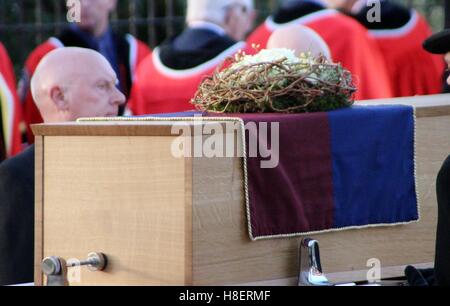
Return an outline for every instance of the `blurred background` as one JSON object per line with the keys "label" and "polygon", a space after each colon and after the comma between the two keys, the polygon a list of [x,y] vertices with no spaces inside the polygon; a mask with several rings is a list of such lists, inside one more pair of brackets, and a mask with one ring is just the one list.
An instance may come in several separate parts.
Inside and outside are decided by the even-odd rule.
{"label": "blurred background", "polygon": [[[66,23],[66,13],[65,0],[0,0],[0,39],[6,46],[15,65],[16,75],[20,75],[20,71],[27,56],[37,45],[51,36],[58,34]],[[117,9],[112,18],[112,27],[124,33],[130,33],[145,41],[153,48],[166,38],[176,34],[183,29],[186,4],[186,0],[119,0]],[[441,30],[444,26],[444,0],[392,0],[414,8],[423,14],[432,26],[434,31]],[[259,22],[265,19],[267,15],[277,7],[279,0],[255,0],[259,16]]]}

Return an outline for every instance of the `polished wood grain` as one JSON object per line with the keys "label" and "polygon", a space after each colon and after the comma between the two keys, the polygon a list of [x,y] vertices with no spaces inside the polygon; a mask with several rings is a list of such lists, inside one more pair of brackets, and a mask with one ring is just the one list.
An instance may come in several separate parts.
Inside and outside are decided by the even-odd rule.
{"label": "polished wood grain", "polygon": [[68,136],[131,136],[129,135],[138,136],[174,136],[172,133],[172,128],[173,124],[155,123],[120,122],[110,123],[93,122],[91,123],[82,123],[84,124],[74,123],[46,124],[34,125],[32,127],[34,135],[57,136],[63,135]]}
{"label": "polished wood grain", "polygon": [[443,94],[441,95],[423,96],[407,97],[392,99],[383,99],[375,100],[359,101],[355,104],[360,105],[389,105],[393,104],[402,105],[406,105],[415,106],[417,113],[417,117],[421,118],[424,117],[432,117],[447,116],[450,112],[450,94]]}
{"label": "polished wood grain", "polygon": [[35,285],[40,286],[43,284],[43,280],[42,276],[41,267],[42,260],[44,259],[43,254],[44,247],[43,226],[44,219],[43,218],[43,191],[44,181],[43,177],[44,171],[44,141],[43,137],[36,136],[35,139],[35,228],[34,235],[35,239],[34,244],[35,251],[34,262],[34,275]]}
{"label": "polished wood grain", "polygon": [[[360,270],[358,271],[350,271],[342,273],[334,273],[326,274],[327,279],[333,284],[340,285],[347,284],[351,282],[362,283],[367,282],[367,270]],[[292,278],[278,279],[272,280],[238,284],[240,286],[298,286],[298,277],[290,277]],[[381,270],[381,277],[382,275],[381,284],[385,280],[393,279],[398,277],[399,275],[403,275],[405,270],[406,266],[397,266],[395,267],[383,267]],[[419,269],[428,269],[433,267],[433,263],[426,263],[424,264],[414,264],[415,267]]]}
{"label": "polished wood grain", "polygon": [[[184,260],[185,272],[185,279],[183,285],[194,285],[193,260],[193,194],[193,158],[185,158],[184,189],[185,187],[184,210],[184,223],[185,221],[184,244],[185,249],[184,252],[185,256]],[[191,138],[187,137],[184,141],[191,141]]]}
{"label": "polished wood grain", "polygon": [[170,137],[179,136],[182,130],[193,135],[195,126],[215,125],[220,124],[225,132],[225,122],[210,122],[206,120],[201,122],[185,121],[178,122],[172,121],[109,121],[76,123],[75,122],[48,124],[38,124],[32,126],[33,134],[39,136],[59,136],[63,135],[68,136],[160,136],[158,137],[166,136]]}
{"label": "polished wood grain", "polygon": [[177,285],[192,281],[190,246],[188,244],[192,239],[190,206],[186,204],[191,188],[185,184],[186,160],[173,158],[170,153],[171,137],[45,137],[44,210],[44,256],[59,256],[68,260],[72,258],[85,259],[90,252],[102,252],[108,256],[108,268],[103,272],[89,273],[85,267],[81,269],[81,283],[72,280],[71,285]]}

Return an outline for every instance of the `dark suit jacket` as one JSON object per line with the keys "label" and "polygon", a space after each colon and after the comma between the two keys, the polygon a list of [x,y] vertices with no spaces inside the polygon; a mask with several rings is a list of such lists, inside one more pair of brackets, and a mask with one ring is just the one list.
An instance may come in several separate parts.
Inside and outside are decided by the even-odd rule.
{"label": "dark suit jacket", "polygon": [[161,60],[166,67],[177,70],[184,70],[196,67],[214,58],[227,49],[238,43],[226,35],[220,35],[210,30],[202,28],[186,28],[180,35],[169,39],[159,46]]}
{"label": "dark suit jacket", "polygon": [[5,161],[0,164],[0,285],[8,285],[33,282],[34,246],[34,146],[13,158]]}
{"label": "dark suit jacket", "polygon": [[440,170],[437,181],[438,216],[436,251],[435,270],[436,284],[442,286],[450,286],[450,156],[449,156]]}

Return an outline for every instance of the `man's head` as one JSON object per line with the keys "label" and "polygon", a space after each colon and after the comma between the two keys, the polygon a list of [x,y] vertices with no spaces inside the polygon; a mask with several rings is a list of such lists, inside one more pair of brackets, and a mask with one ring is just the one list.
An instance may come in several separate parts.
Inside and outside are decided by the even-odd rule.
{"label": "man's head", "polygon": [[113,69],[106,59],[99,53],[90,49],[76,48],[71,47],[54,50],[45,56],[38,65],[31,81],[31,92],[45,123],[74,121],[83,117],[109,117],[118,115],[119,106],[125,103],[125,96],[116,88],[117,76]]}
{"label": "man's head", "polygon": [[352,8],[358,0],[322,0],[326,5],[328,8],[337,9],[341,9],[345,11],[349,12],[353,9]]}
{"label": "man's head", "polygon": [[[328,8],[335,9],[345,9],[345,8],[350,6],[351,7],[354,3],[358,1],[359,0],[311,0],[323,5],[324,6]],[[300,2],[302,2],[302,0],[284,0],[282,4],[286,7],[294,6]]]}
{"label": "man's head", "polygon": [[[447,70],[450,70],[450,51],[446,53],[445,56],[445,61],[447,65]],[[450,87],[450,75],[449,78],[447,79],[447,83]]]}
{"label": "man's head", "polygon": [[248,32],[251,30],[256,15],[255,13],[253,0],[188,0],[187,15],[187,24],[198,21],[205,21],[217,24],[223,28],[230,37],[237,41],[243,40]]}
{"label": "man's head", "polygon": [[[435,54],[444,54],[445,56],[445,60],[449,68],[450,68],[450,29],[449,29],[442,31],[433,35],[424,42],[423,47],[429,52]],[[447,82],[450,86],[450,76],[447,81]]]}
{"label": "man's head", "polygon": [[297,55],[309,52],[314,56],[324,55],[326,57],[331,61],[331,53],[327,43],[323,40],[321,36],[311,29],[305,26],[297,25],[289,26],[278,29],[272,34],[268,42],[267,47],[268,49],[277,48],[283,48],[295,50]]}
{"label": "man's head", "polygon": [[78,26],[85,31],[92,33],[95,36],[99,36],[103,34],[107,29],[109,25],[109,17],[111,12],[116,8],[117,0],[81,0],[81,20]]}

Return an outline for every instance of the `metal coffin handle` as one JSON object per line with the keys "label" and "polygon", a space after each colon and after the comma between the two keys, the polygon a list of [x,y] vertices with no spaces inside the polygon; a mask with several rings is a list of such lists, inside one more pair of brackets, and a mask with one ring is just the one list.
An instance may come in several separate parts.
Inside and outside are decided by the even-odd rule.
{"label": "metal coffin handle", "polygon": [[53,256],[45,258],[42,262],[42,271],[47,277],[47,286],[68,286],[67,276],[67,272],[68,268],[83,266],[87,266],[89,270],[93,272],[106,270],[107,264],[107,258],[105,254],[101,253],[90,253],[85,261],[67,261],[62,258]]}
{"label": "metal coffin handle", "polygon": [[311,239],[304,239],[300,244],[300,271],[298,285],[301,286],[333,286],[326,277],[323,272],[320,257],[319,245],[318,241]]}

